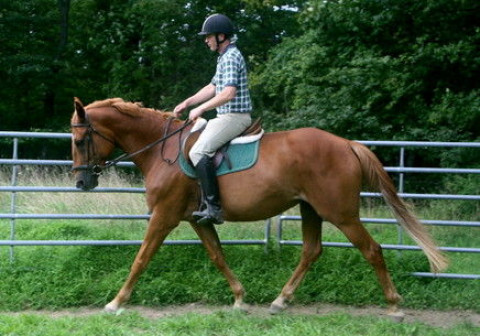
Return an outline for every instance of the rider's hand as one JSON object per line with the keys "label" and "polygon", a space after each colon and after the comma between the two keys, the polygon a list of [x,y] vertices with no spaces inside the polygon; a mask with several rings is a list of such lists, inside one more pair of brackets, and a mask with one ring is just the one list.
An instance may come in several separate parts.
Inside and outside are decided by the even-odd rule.
{"label": "rider's hand", "polygon": [[193,121],[194,121],[199,117],[206,111],[200,107],[198,107],[193,109],[192,109],[189,114],[189,119]]}
{"label": "rider's hand", "polygon": [[179,118],[184,110],[188,107],[185,101],[179,104],[175,107],[173,112],[176,118]]}

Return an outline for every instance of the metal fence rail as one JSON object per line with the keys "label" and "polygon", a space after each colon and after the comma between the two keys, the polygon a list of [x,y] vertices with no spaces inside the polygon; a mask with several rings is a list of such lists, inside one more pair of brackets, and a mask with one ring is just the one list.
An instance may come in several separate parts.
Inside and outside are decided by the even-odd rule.
{"label": "metal fence rail", "polygon": [[[45,166],[72,166],[72,160],[53,160],[19,159],[18,156],[19,138],[71,139],[71,134],[67,133],[29,132],[0,132],[0,137],[10,138],[13,139],[13,157],[10,159],[0,159],[0,165],[8,165],[13,166],[10,186],[0,186],[0,192],[11,192],[11,209],[10,213],[0,213],[0,219],[10,219],[10,239],[0,240],[0,246],[10,246],[10,259],[13,260],[13,246],[66,246],[95,245],[99,246],[116,245],[140,245],[143,240],[21,240],[15,239],[15,221],[21,219],[58,219],[111,220],[148,220],[151,216],[147,214],[132,215],[118,214],[29,214],[17,213],[16,208],[16,194],[19,192],[33,192],[78,193],[83,191],[73,187],[16,186],[18,170],[18,166],[28,165]],[[221,240],[222,245],[267,245],[270,239],[272,221],[270,219],[265,222],[264,237],[260,239]],[[129,187],[127,188],[96,188],[88,193],[145,193],[145,188],[137,188]],[[202,243],[200,240],[180,240],[165,240],[163,244],[168,245],[198,245]],[[133,162],[118,162],[117,167],[134,167]]]}
{"label": "metal fence rail", "polygon": [[[8,192],[11,196],[11,202],[10,213],[0,213],[0,219],[10,220],[11,233],[10,239],[0,240],[0,246],[9,246],[11,258],[13,258],[13,246],[26,246],[49,245],[53,246],[80,245],[135,245],[142,244],[140,240],[15,240],[15,221],[21,219],[91,219],[100,220],[104,219],[127,220],[145,220],[149,219],[149,214],[127,215],[99,214],[32,214],[18,213],[16,207],[16,195],[21,192],[30,193],[43,192],[66,193],[84,192],[70,186],[68,187],[17,186],[18,166],[25,165],[50,166],[71,166],[72,162],[68,160],[35,160],[18,158],[19,139],[26,138],[70,139],[71,135],[67,133],[29,132],[0,132],[0,137],[12,139],[13,145],[12,158],[0,158],[0,165],[12,166],[12,175],[10,185],[0,185],[0,192]],[[384,167],[389,173],[399,174],[398,187],[400,197],[414,199],[431,199],[480,201],[480,195],[434,194],[420,194],[404,192],[404,180],[405,174],[413,173],[430,174],[434,173],[451,174],[480,174],[480,168],[445,168],[405,167],[405,149],[418,147],[471,148],[480,149],[480,143],[474,142],[429,142],[407,141],[358,141],[368,146],[398,147],[400,151],[398,167]],[[387,218],[361,218],[362,222],[390,225],[396,225],[398,232],[398,244],[383,244],[384,249],[405,250],[419,250],[418,246],[403,245],[403,231],[395,219]],[[283,227],[284,223],[301,220],[300,216],[293,216],[281,215],[276,218],[277,234],[276,238],[279,245],[301,245],[302,241],[283,239]],[[268,245],[271,235],[272,219],[266,221],[263,239],[222,240],[222,244],[241,244]],[[480,227],[480,221],[432,220],[421,220],[426,225],[465,227],[467,229]],[[420,272],[414,272],[415,276],[455,278],[466,279],[480,279],[480,274],[435,274]],[[88,192],[99,193],[144,193],[146,188],[97,188]],[[439,249],[454,253],[480,253],[480,248],[464,247],[450,247],[446,246]],[[164,244],[171,245],[201,244],[200,240],[167,240]],[[352,247],[351,243],[333,242],[323,242],[323,246],[344,247]],[[360,197],[382,197],[380,193],[362,192]],[[135,165],[131,162],[119,162],[118,167],[131,167]]]}
{"label": "metal fence rail", "polygon": [[[413,199],[462,200],[480,201],[480,194],[474,195],[430,194],[404,193],[404,173],[417,173],[480,174],[480,169],[474,168],[438,168],[404,167],[405,157],[405,149],[409,147],[428,147],[473,148],[480,149],[480,143],[472,142],[468,143],[450,142],[432,142],[390,141],[358,141],[365,145],[370,146],[391,146],[400,148],[399,167],[384,167],[387,172],[399,174],[398,188],[400,197]],[[396,219],[386,218],[361,218],[362,223],[371,223],[392,225],[396,225],[398,232],[398,244],[381,244],[382,248],[402,251],[403,250],[421,250],[419,246],[403,245],[403,231]],[[302,245],[302,241],[298,240],[288,240],[283,238],[283,223],[290,221],[301,221],[301,216],[293,216],[281,215],[278,219],[277,239],[280,246],[285,245]],[[434,220],[420,220],[424,225],[445,226],[452,226],[470,228],[480,227],[480,221]],[[480,279],[480,274],[467,274],[441,273],[437,274],[426,272],[415,272],[411,275],[423,277],[435,277],[465,279]],[[462,253],[480,253],[480,248],[458,247],[450,247],[439,247],[440,250],[449,252]],[[350,243],[334,242],[322,242],[323,246],[350,248],[354,246]],[[382,194],[371,192],[361,192],[361,197],[374,197],[381,198]]]}

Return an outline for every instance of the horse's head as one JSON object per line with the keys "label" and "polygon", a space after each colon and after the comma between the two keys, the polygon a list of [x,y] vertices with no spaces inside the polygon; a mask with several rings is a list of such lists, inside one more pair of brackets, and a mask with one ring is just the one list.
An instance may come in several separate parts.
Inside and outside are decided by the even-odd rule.
{"label": "horse's head", "polygon": [[76,176],[76,187],[86,191],[95,188],[98,184],[98,177],[105,165],[106,160],[115,148],[115,141],[100,131],[102,129],[100,124],[97,125],[94,116],[87,114],[86,109],[78,98],[74,98],[74,104],[75,110],[71,120],[72,138],[72,151],[73,165],[72,170]]}

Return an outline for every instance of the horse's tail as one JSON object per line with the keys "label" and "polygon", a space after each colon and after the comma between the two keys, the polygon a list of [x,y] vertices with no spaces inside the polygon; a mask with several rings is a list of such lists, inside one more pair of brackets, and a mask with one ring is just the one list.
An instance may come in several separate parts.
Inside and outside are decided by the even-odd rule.
{"label": "horse's tail", "polygon": [[435,273],[442,271],[448,266],[448,260],[437,248],[430,235],[425,228],[408,208],[407,204],[398,196],[395,186],[379,160],[367,147],[357,142],[351,141],[350,145],[360,162],[362,170],[363,178],[366,179],[369,186],[381,192],[387,204],[389,205],[400,224],[422,249],[426,255],[429,261],[431,270]]}

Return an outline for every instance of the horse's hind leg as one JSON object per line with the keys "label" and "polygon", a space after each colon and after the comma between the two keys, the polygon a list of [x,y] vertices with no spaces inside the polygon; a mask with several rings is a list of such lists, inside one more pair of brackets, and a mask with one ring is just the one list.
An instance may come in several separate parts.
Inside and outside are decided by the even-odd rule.
{"label": "horse's hind leg", "polygon": [[321,239],[322,225],[322,219],[308,203],[302,202],[300,205],[302,220],[303,247],[302,252],[301,259],[295,271],[283,288],[280,295],[274,300],[270,307],[270,313],[275,314],[285,309],[286,307],[286,302],[291,300],[295,291],[303,279],[306,273],[314,262],[318,259],[322,251]]}
{"label": "horse's hind leg", "polygon": [[244,288],[227,264],[225,259],[217,232],[213,225],[214,224],[204,225],[192,224],[192,226],[203,243],[211,259],[219,271],[224,275],[227,280],[234,295],[235,300],[234,305],[234,309],[247,310],[247,306],[243,302],[245,292]]}
{"label": "horse's hind leg", "polygon": [[370,234],[366,230],[358,218],[336,226],[348,237],[352,244],[358,248],[365,258],[373,267],[384,292],[384,294],[389,305],[389,310],[388,314],[393,316],[402,317],[403,313],[398,310],[398,304],[402,299],[398,293],[392,281],[386,266],[381,247],[378,243],[374,241]]}

